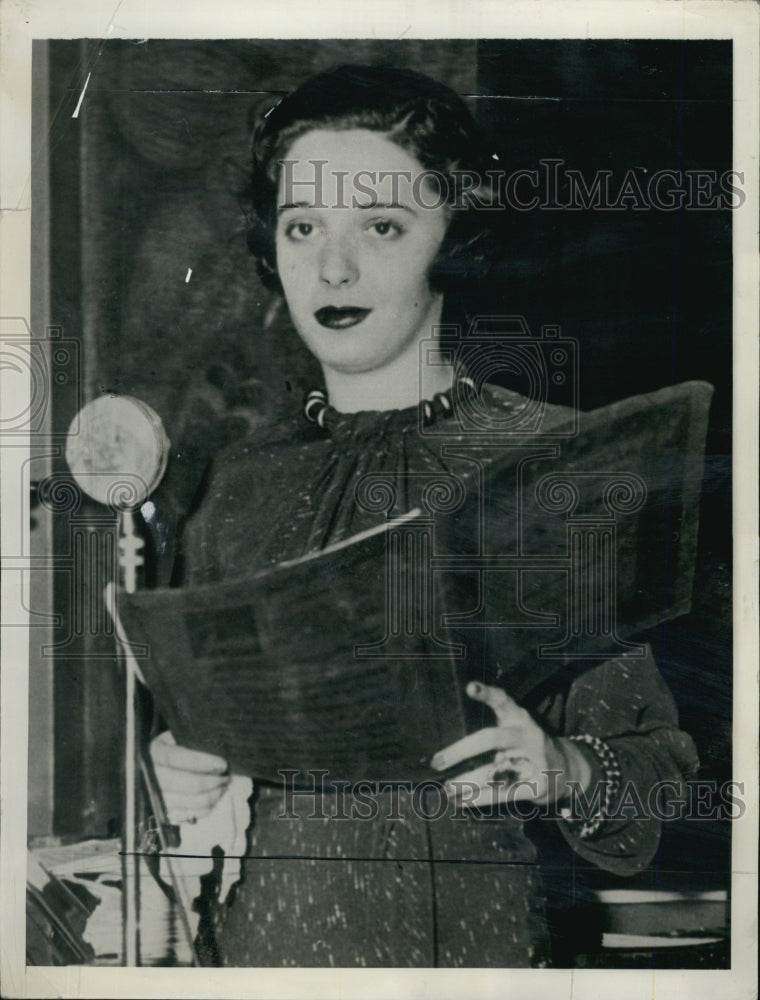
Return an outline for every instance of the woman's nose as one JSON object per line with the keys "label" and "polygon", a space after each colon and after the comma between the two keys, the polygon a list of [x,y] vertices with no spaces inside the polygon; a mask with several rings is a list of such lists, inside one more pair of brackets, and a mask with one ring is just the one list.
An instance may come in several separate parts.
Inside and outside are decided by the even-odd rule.
{"label": "woman's nose", "polygon": [[336,239],[328,241],[323,248],[320,260],[320,277],[323,282],[332,286],[351,285],[357,278],[359,273],[358,268],[353,250],[346,241]]}

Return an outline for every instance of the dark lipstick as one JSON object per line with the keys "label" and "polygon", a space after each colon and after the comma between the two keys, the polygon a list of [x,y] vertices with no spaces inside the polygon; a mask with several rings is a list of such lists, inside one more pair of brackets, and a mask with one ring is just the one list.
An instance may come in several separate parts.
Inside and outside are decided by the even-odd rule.
{"label": "dark lipstick", "polygon": [[356,307],[338,307],[328,306],[315,311],[314,316],[321,325],[330,329],[345,329],[360,323],[373,310]]}

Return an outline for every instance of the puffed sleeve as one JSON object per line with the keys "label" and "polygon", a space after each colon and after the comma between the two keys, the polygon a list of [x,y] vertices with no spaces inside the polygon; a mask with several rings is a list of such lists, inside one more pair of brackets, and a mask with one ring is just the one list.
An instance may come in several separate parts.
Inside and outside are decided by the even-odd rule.
{"label": "puffed sleeve", "polygon": [[255,539],[249,537],[253,512],[257,511],[260,504],[254,462],[250,456],[255,453],[259,441],[252,434],[248,437],[229,446],[217,455],[207,471],[207,481],[202,502],[187,523],[182,540],[182,549],[185,585],[193,586],[220,581],[227,576],[236,553],[243,562],[255,554]]}
{"label": "puffed sleeve", "polygon": [[216,557],[216,547],[214,543],[214,531],[216,520],[216,513],[210,502],[203,505],[188,522],[183,533],[182,548],[184,567],[184,584],[188,587],[218,580],[219,574]]}
{"label": "puffed sleeve", "polygon": [[[611,805],[612,816],[603,820],[596,831],[589,836],[580,836],[583,824],[575,820],[558,820],[563,836],[580,856],[600,867],[619,875],[632,875],[647,867],[655,854],[661,833],[663,804],[670,797],[683,794],[681,782],[697,772],[699,764],[695,745],[690,736],[678,728],[678,714],[674,700],[659,671],[650,648],[646,645],[644,658],[620,658],[607,661],[581,674],[570,686],[564,707],[563,735],[596,736],[612,751],[620,772],[620,788]],[[606,774],[592,746],[586,745],[586,750],[593,767],[593,778],[587,797],[592,802],[595,783]]]}

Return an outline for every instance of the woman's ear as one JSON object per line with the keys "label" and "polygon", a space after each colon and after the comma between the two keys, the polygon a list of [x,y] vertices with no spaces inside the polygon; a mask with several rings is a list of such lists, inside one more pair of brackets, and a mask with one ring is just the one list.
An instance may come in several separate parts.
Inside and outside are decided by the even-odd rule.
{"label": "woman's ear", "polygon": [[271,295],[270,300],[265,313],[263,323],[263,330],[267,331],[276,325],[283,311],[286,307],[284,295],[281,291],[274,291]]}

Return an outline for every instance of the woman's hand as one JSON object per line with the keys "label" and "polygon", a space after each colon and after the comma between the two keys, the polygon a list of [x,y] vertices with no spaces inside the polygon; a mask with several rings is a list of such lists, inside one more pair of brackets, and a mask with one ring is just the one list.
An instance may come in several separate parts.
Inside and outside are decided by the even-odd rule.
{"label": "woman's hand", "polygon": [[468,696],[489,706],[496,716],[496,725],[472,733],[436,753],[430,763],[435,770],[446,770],[472,757],[495,750],[493,761],[446,780],[448,793],[468,806],[483,807],[506,801],[529,801],[547,803],[566,797],[566,781],[578,781],[585,790],[591,779],[591,766],[576,744],[566,739],[554,739],[521,707],[500,688],[472,682],[465,688]]}
{"label": "woman's hand", "polygon": [[171,733],[167,731],[152,739],[150,751],[156,776],[161,790],[169,822],[175,825],[186,822],[194,822],[210,813],[230,784],[230,778],[226,762],[223,758],[177,745]]}

